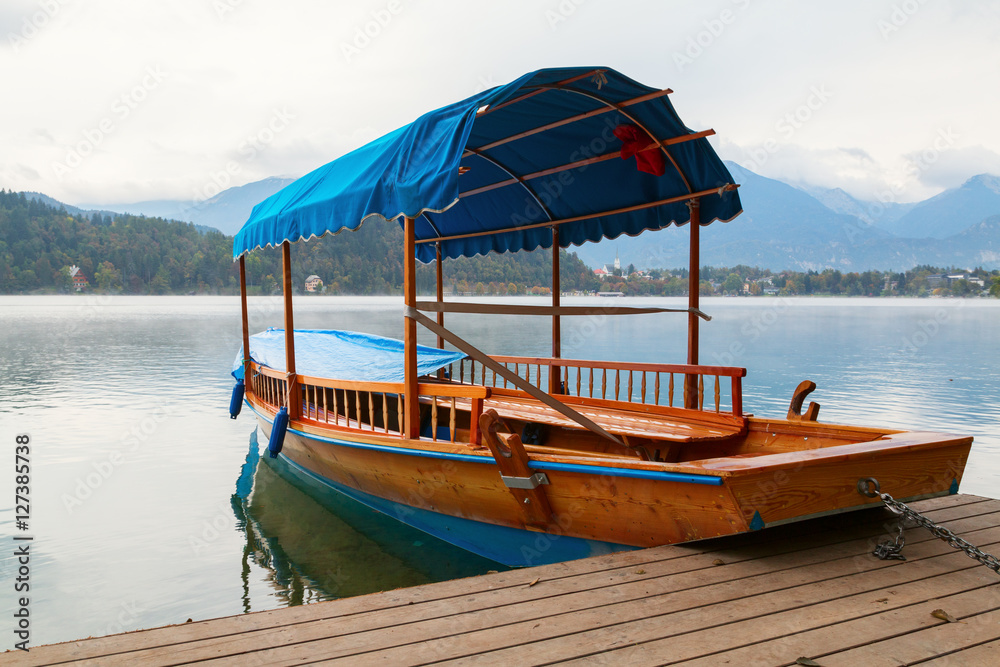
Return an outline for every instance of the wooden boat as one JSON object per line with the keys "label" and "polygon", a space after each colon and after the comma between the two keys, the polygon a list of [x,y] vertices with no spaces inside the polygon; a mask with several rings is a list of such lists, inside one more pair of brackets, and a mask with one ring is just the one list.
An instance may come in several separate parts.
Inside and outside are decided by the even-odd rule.
{"label": "wooden boat", "polygon": [[[233,368],[246,393],[234,399],[234,414],[245,401],[270,439],[269,450],[298,471],[413,526],[507,565],[530,565],[756,530],[813,516],[862,508],[880,501],[858,493],[861,480],[874,477],[894,498],[915,499],[957,492],[971,445],[971,437],[818,423],[816,404],[801,409],[813,383],[801,383],[784,418],[758,418],[743,411],[741,385],[747,369],[699,365],[699,286],[699,232],[701,225],[730,220],[742,211],[735,182],[706,139],[713,131],[692,132],[681,123],[666,95],[606,68],[543,69],[429,114],[301,178],[256,207],[233,244],[243,287],[243,348]],[[690,275],[687,358],[683,364],[595,361],[561,358],[561,317],[582,315],[633,315],[666,311],[662,308],[570,307],[560,304],[559,249],[574,244],[686,224],[690,235]],[[400,220],[404,231],[404,340],[396,341],[348,332],[294,331],[291,295],[290,243],[358,227],[368,219]],[[462,304],[442,299],[441,263],[444,258],[552,248],[552,306]],[[551,357],[488,356],[443,326],[448,313],[538,314],[552,319]],[[285,329],[248,335],[244,254],[269,245],[283,248]],[[415,261],[437,262],[436,300],[416,300]],[[417,323],[438,335],[437,349],[417,345]]]}

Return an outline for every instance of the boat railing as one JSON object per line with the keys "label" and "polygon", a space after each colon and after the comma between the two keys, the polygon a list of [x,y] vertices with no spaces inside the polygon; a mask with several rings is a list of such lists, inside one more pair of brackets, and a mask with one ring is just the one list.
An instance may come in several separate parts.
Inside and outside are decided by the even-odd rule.
{"label": "boat railing", "polygon": [[[297,375],[294,385],[300,395],[301,419],[311,422],[390,436],[401,437],[400,424],[405,424],[405,385],[400,383],[338,380],[302,375]],[[467,429],[469,443],[479,444],[479,417],[483,411],[483,401],[490,396],[490,389],[480,385],[459,385],[431,382],[420,382],[417,387],[422,415],[430,435],[425,438],[432,441],[467,442],[457,436]],[[252,362],[249,390],[256,398],[276,411],[282,407],[288,409],[286,373]],[[455,399],[469,399],[469,425],[459,420],[460,412]],[[448,426],[447,436],[442,436],[439,427]]]}
{"label": "boat railing", "polygon": [[[690,383],[696,393],[698,410],[732,415],[737,418],[743,418],[742,395],[742,379],[746,374],[746,369],[737,367],[662,364],[635,362],[621,362],[506,356],[492,356],[491,358],[534,386],[552,393],[592,399],[669,407],[685,407],[685,397]],[[465,359],[452,366],[452,380],[468,384],[475,384],[503,391],[514,388],[503,377],[471,359]],[[729,378],[728,387],[723,386],[722,378]],[[711,392],[706,408],[706,388]],[[728,410],[724,410],[724,398],[728,400]]]}

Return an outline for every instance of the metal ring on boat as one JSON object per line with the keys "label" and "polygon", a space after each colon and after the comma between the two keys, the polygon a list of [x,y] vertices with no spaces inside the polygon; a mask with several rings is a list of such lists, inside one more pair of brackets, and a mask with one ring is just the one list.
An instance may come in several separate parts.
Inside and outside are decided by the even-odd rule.
{"label": "metal ring on boat", "polygon": [[876,478],[869,477],[865,478],[859,479],[857,483],[857,489],[859,493],[870,498],[880,497],[880,485]]}

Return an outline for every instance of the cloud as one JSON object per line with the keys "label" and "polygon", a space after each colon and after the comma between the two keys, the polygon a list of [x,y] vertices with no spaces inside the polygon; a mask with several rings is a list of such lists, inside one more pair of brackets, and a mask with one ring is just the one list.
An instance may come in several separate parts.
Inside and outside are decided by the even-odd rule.
{"label": "cloud", "polygon": [[889,176],[888,170],[863,148],[847,147],[827,149],[810,148],[792,144],[765,143],[742,146],[732,142],[722,142],[719,152],[726,159],[732,160],[761,175],[799,186],[817,186],[823,188],[841,188],[856,198],[864,200],[875,199],[877,193],[885,189]]}
{"label": "cloud", "polygon": [[16,174],[28,180],[41,180],[41,174],[37,171],[29,166],[18,163],[14,165],[13,170]]}
{"label": "cloud", "polygon": [[48,145],[52,145],[56,143],[55,139],[49,130],[42,128],[33,128],[28,134],[33,139],[41,143]]}
{"label": "cloud", "polygon": [[981,145],[957,148],[942,152],[932,161],[927,161],[921,153],[917,152],[903,156],[912,161],[926,160],[926,165],[919,175],[919,181],[928,187],[946,189],[957,187],[973,176],[984,173],[1000,176],[1000,154]]}
{"label": "cloud", "polygon": [[12,42],[9,38],[11,34],[20,35],[24,28],[26,22],[30,23],[32,13],[38,9],[38,5],[30,0],[5,0],[0,7],[0,34],[2,46],[10,46]]}
{"label": "cloud", "polygon": [[[33,187],[67,202],[191,198],[235,159],[241,164],[234,185],[276,174],[302,174],[429,111],[544,66],[608,65],[647,85],[674,88],[678,113],[694,129],[716,128],[723,155],[767,176],[844,189],[864,198],[890,183],[902,183],[901,200],[919,199],[978,171],[995,171],[1000,132],[992,116],[1000,101],[1000,90],[988,84],[1000,68],[997,1],[973,11],[952,12],[946,4],[920,3],[920,12],[885,40],[876,27],[898,1],[844,0],[834,8],[813,3],[730,2],[685,6],[634,0],[610,3],[515,0],[490,4],[451,0],[428,4],[403,0],[399,12],[388,11],[388,0],[349,4],[288,0],[280,6],[239,0],[175,0],[169,3],[137,3],[132,0],[1,0],[0,11],[0,61],[7,94],[18,103],[0,106],[0,143],[4,148],[6,187],[28,182],[18,163],[43,176]],[[908,157],[951,125],[962,135],[951,151],[916,175],[907,173]],[[261,150],[246,150],[247,138],[263,132],[274,109],[287,107],[297,118]],[[51,20],[17,52],[7,46],[7,34],[30,22],[43,5],[60,7]],[[702,55],[679,72],[672,56],[693,38],[703,38]],[[59,179],[52,168],[75,151],[88,153],[70,173]],[[749,152],[763,149],[770,138],[781,147],[755,167]],[[645,17],[628,31],[607,30],[625,14]],[[168,73],[161,83],[141,89],[149,67]],[[360,50],[347,59],[344,44]],[[487,33],[467,28],[488,25]]]}

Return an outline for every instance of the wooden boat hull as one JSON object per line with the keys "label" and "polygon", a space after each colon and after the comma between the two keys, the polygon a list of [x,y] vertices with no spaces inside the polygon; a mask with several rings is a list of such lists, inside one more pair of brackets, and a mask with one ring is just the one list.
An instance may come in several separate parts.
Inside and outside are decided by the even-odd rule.
{"label": "wooden boat hull", "polygon": [[[824,514],[864,508],[880,502],[858,494],[857,480],[872,476],[897,499],[912,499],[957,493],[972,438],[923,433],[881,433],[849,427],[751,419],[750,437],[772,447],[784,438],[788,452],[715,456],[680,463],[532,455],[531,468],[546,475],[548,483],[538,486],[552,510],[549,521],[539,526],[503,482],[494,456],[442,443],[398,439],[300,423],[290,425],[280,454],[302,474],[312,476],[356,500],[447,541],[510,566],[538,565],[618,551],[729,535]],[[856,441],[809,449],[795,449],[797,442],[836,437]],[[273,412],[249,401],[265,434],[270,435]]]}

